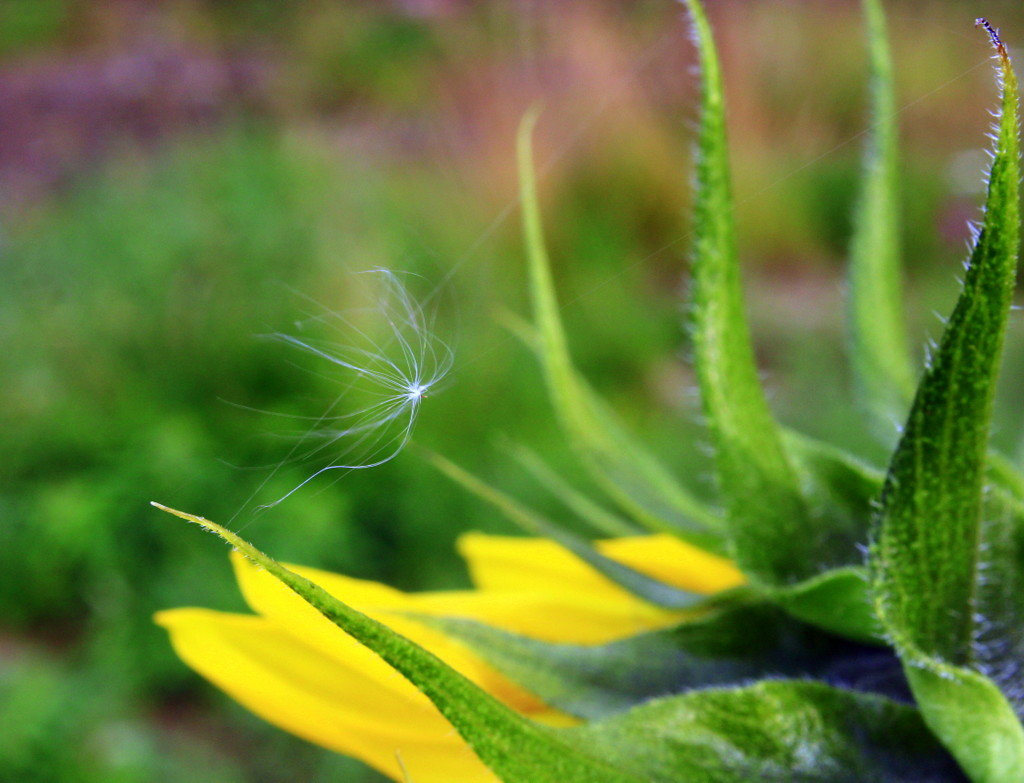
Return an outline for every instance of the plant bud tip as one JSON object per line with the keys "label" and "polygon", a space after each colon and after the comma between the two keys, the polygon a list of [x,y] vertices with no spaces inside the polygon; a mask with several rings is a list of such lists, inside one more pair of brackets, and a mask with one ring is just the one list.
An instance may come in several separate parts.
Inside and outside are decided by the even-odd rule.
{"label": "plant bud tip", "polygon": [[1008,53],[1004,45],[999,36],[998,32],[985,17],[980,17],[975,20],[975,26],[984,28],[990,36],[999,54],[1003,57],[1008,57]]}

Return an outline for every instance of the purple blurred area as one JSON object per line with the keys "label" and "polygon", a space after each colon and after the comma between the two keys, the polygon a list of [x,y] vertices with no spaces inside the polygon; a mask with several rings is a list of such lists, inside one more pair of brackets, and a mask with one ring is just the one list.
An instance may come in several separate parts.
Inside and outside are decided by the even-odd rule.
{"label": "purple blurred area", "polygon": [[[631,123],[642,143],[649,144],[652,123],[685,121],[691,116],[690,61],[677,2],[578,3],[561,0],[392,0],[388,2],[144,2],[140,0],[8,0],[0,19],[0,157],[1,205],[16,208],[34,203],[111,156],[153,150],[164,139],[211,130],[243,118],[292,127],[318,126],[415,151],[435,143],[457,157],[469,153],[482,180],[495,173],[495,158],[506,158],[509,130],[528,103],[540,97],[551,105],[563,139],[589,131],[581,127],[603,111],[602,124]],[[859,15],[856,0],[754,4],[740,0],[709,1],[729,79],[734,135],[741,156],[752,154],[754,171],[807,151],[809,157],[846,141],[863,127]],[[919,119],[908,115],[909,133],[940,115],[949,133],[975,121],[974,105],[956,109],[972,82],[961,74],[985,50],[971,28],[974,15],[982,12],[1007,25],[1018,23],[1019,7],[1009,2],[932,2],[893,5],[894,48],[905,64],[904,93],[909,101],[951,79]]]}
{"label": "purple blurred area", "polygon": [[175,134],[208,130],[219,126],[226,117],[243,113],[267,113],[273,65],[264,54],[242,47],[235,51],[204,45],[170,23],[158,3],[120,2],[91,4],[88,10],[76,9],[86,27],[80,30],[70,19],[62,33],[79,40],[68,46],[58,39],[50,46],[8,55],[0,64],[0,180],[4,183],[2,199],[9,206],[33,202],[119,151],[151,149],[158,141]]}

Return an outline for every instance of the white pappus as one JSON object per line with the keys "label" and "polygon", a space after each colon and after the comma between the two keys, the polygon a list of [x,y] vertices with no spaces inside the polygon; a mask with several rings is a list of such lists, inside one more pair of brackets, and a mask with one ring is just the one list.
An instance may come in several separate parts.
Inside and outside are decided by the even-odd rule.
{"label": "white pappus", "polygon": [[264,509],[278,504],[327,471],[366,469],[382,465],[397,456],[410,439],[423,399],[447,377],[455,358],[450,344],[435,334],[433,321],[409,292],[400,274],[384,269],[372,269],[359,275],[374,287],[372,306],[342,313],[318,306],[323,311],[295,325],[300,332],[314,321],[338,334],[335,340],[281,333],[267,335],[329,364],[314,371],[319,375],[338,380],[342,388],[326,411],[319,417],[291,417],[313,422],[298,438],[290,453],[260,485],[261,489],[281,466],[289,462],[314,460],[321,466],[280,498],[258,508]]}

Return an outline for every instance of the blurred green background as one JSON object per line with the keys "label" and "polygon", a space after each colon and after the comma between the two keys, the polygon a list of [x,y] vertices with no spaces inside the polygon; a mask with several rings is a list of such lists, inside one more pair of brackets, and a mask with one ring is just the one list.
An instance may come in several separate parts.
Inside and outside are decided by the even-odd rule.
{"label": "blurred green background", "polygon": [[[566,320],[578,363],[624,417],[690,484],[707,489],[709,474],[680,324],[686,265],[692,127],[695,118],[693,60],[680,5],[670,0],[572,2],[568,0],[413,0],[276,3],[269,0],[5,0],[0,5],[0,666],[0,781],[139,783],[143,781],[379,781],[371,771],[271,728],[202,682],[174,657],[151,613],[183,604],[242,610],[223,546],[147,506],[153,499],[221,521],[232,519],[268,474],[247,468],[285,459],[287,422],[249,408],[317,417],[337,394],[338,379],[296,370],[292,351],[257,336],[287,330],[310,310],[303,293],[340,312],[351,306],[351,275],[375,267],[412,271],[442,289],[436,316],[459,356],[448,389],[425,402],[415,438],[539,508],[562,512],[502,451],[502,434],[529,445],[586,488],[556,426],[531,356],[500,324],[503,312],[527,312],[515,196],[513,137],[521,113],[538,100],[545,106],[538,141],[545,213]],[[707,0],[726,68],[741,248],[758,348],[775,409],[785,421],[878,458],[851,406],[841,336],[842,267],[866,121],[862,31],[856,2]],[[1013,48],[1024,32],[1020,2],[908,2],[890,3],[905,150],[903,188],[909,317],[915,342],[936,336],[954,295],[969,219],[978,216],[988,108],[996,101],[985,37],[972,28],[974,16],[989,15]],[[493,512],[441,477],[412,449],[382,467],[311,483],[265,514],[243,511],[235,521],[257,545],[278,557],[420,590],[467,584],[450,544],[465,529],[512,532]],[[1018,323],[1010,341],[998,442],[1016,450],[1024,354]],[[280,497],[312,472],[301,462],[281,468],[257,496],[261,503]]]}

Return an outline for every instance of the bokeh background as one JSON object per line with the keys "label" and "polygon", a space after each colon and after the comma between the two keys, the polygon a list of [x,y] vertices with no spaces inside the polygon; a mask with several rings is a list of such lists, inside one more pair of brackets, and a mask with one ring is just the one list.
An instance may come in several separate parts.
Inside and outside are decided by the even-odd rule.
{"label": "bokeh background", "polygon": [[[282,461],[289,450],[282,419],[249,408],[317,417],[336,394],[338,379],[296,369],[292,351],[258,336],[284,330],[310,310],[304,294],[339,312],[351,307],[351,276],[374,266],[416,272],[436,295],[436,317],[459,354],[449,388],[424,403],[415,439],[541,509],[563,513],[506,454],[505,437],[530,445],[581,486],[588,487],[553,420],[534,361],[501,323],[527,307],[515,198],[514,131],[523,112],[538,100],[545,106],[538,139],[545,216],[568,329],[579,365],[635,430],[690,483],[708,492],[708,470],[680,320],[686,263],[695,90],[693,56],[680,6],[670,0],[389,0],[279,3],[268,0],[4,0],[0,5],[0,689],[0,781],[74,783],[380,781],[371,771],[270,728],[198,679],[176,659],[150,615],[157,609],[191,604],[242,610],[222,545],[148,506],[153,499],[222,521],[232,519],[267,475],[254,467]],[[741,251],[758,349],[776,412],[787,422],[878,458],[850,403],[841,329],[842,271],[865,122],[865,58],[856,2],[708,0],[727,75]],[[1024,33],[1019,1],[901,2],[890,5],[901,111],[908,316],[916,344],[936,335],[955,294],[969,218],[978,217],[988,109],[996,102],[986,40],[971,24],[987,14],[1015,47]],[[311,484],[269,512],[236,516],[253,542],[278,557],[416,589],[463,586],[467,580],[451,544],[464,529],[512,532],[493,512],[441,477],[413,448],[385,466]],[[1018,322],[1011,337],[997,440],[1016,451],[1024,354]],[[257,498],[272,501],[309,476],[311,466],[283,464]]]}

